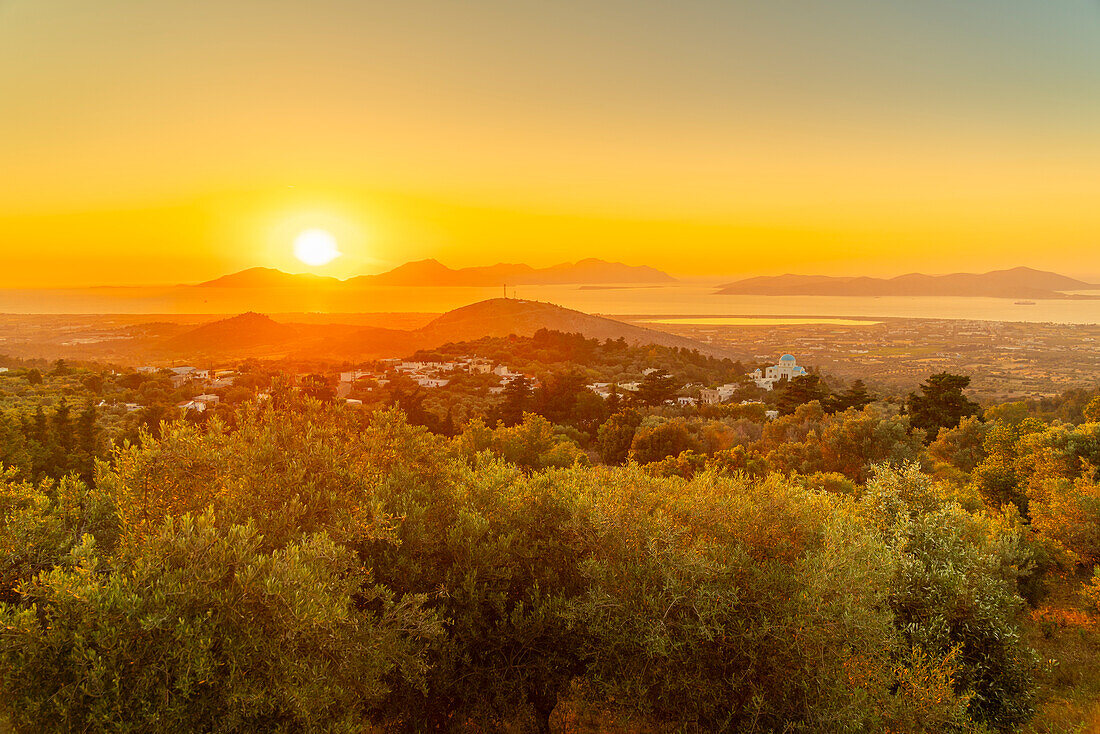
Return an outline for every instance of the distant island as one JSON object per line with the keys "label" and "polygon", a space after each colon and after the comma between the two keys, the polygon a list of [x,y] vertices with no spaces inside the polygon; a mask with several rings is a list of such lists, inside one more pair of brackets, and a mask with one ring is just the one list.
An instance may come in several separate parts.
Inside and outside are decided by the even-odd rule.
{"label": "distant island", "polygon": [[348,288],[382,286],[419,287],[499,287],[503,285],[644,284],[672,283],[677,280],[665,272],[646,266],[634,266],[592,258],[566,263],[544,268],[536,268],[529,265],[500,263],[494,265],[453,269],[433,259],[410,262],[383,273],[353,277],[345,280],[308,274],[292,274],[270,268],[256,267],[201,283],[196,287],[213,288],[306,288],[329,287]]}
{"label": "distant island", "polygon": [[1100,290],[1100,286],[1058,274],[1025,267],[988,272],[983,274],[961,273],[938,276],[914,273],[890,278],[815,276],[789,274],[748,278],[720,286],[716,293],[722,295],[817,296],[912,296],[987,297],[1021,299],[1096,299],[1100,296],[1067,293],[1067,291]]}

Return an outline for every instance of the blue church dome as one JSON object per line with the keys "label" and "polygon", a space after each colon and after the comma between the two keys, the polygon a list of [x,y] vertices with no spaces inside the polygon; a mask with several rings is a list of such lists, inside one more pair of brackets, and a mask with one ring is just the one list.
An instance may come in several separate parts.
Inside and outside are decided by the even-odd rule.
{"label": "blue church dome", "polygon": [[779,361],[784,362],[788,362],[786,361],[793,362],[797,360],[793,355],[789,354],[784,354]]}

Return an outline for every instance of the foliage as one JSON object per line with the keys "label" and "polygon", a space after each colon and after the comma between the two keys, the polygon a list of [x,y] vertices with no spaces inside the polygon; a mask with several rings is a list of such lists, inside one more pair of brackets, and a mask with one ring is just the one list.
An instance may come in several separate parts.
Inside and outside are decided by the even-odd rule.
{"label": "foliage", "polygon": [[699,474],[690,484],[677,479],[650,480],[624,473],[601,477],[597,490],[607,500],[592,505],[599,534],[586,570],[593,584],[582,613],[588,624],[590,670],[587,685],[591,694],[680,728],[710,731],[785,730],[852,731],[883,728],[901,702],[891,697],[894,631],[884,603],[893,566],[887,546],[822,497],[802,492],[775,478],[757,484]]}
{"label": "foliage", "polygon": [[1100,486],[1090,474],[1073,480],[1062,478],[1049,479],[1042,486],[1042,490],[1030,504],[1032,523],[1035,529],[1088,567],[1100,563]]}
{"label": "foliage", "polygon": [[500,410],[500,420],[506,426],[513,426],[521,422],[530,405],[533,395],[531,384],[527,377],[521,375],[511,379],[504,389],[504,398]]}
{"label": "foliage", "polygon": [[963,390],[970,385],[970,377],[950,374],[945,372],[930,376],[920,387],[921,394],[910,393],[906,402],[906,409],[913,427],[922,429],[930,439],[935,438],[941,428],[955,428],[963,418],[976,415],[980,412],[980,407],[964,395]]}
{"label": "foliage", "polygon": [[489,443],[489,448],[507,461],[525,469],[532,470],[570,466],[576,463],[587,463],[588,457],[575,442],[555,431],[554,426],[544,417],[531,413],[525,413],[522,422],[514,426],[502,426],[493,431]]}
{"label": "foliage", "polygon": [[320,401],[330,401],[334,399],[336,394],[336,390],[332,383],[331,378],[321,374],[307,374],[302,378],[301,389],[303,393],[307,396]]}
{"label": "foliage", "polygon": [[641,416],[634,409],[625,409],[614,414],[604,423],[600,427],[597,434],[597,447],[603,461],[608,464],[622,464],[627,460],[636,432],[642,421]]}
{"label": "foliage", "polygon": [[644,464],[661,460],[695,448],[696,444],[688,429],[686,422],[681,419],[674,419],[649,427],[643,424],[635,434],[631,443],[629,456],[631,460]]}
{"label": "foliage", "polygon": [[0,477],[0,600],[14,601],[18,596],[17,589],[20,583],[29,581],[40,572],[69,563],[74,549],[80,546],[85,536],[93,537],[101,548],[111,550],[118,544],[120,528],[113,500],[103,490],[88,486],[76,478],[68,477],[59,481],[45,480],[36,486],[14,478],[14,470],[8,469]]}
{"label": "foliage", "polygon": [[1100,612],[1100,566],[1093,567],[1093,575],[1089,583],[1081,591],[1088,602],[1096,611]]}
{"label": "foliage", "polygon": [[[0,485],[4,633],[0,633],[0,708],[20,731],[172,728],[302,731],[547,730],[564,696],[659,730],[758,731],[972,731],[984,726],[1007,730],[1026,720],[1034,704],[1034,658],[1020,634],[1021,590],[1052,569],[1058,547],[1088,561],[1100,523],[1090,465],[1100,453],[1098,426],[965,420],[924,449],[922,431],[879,407],[833,412],[814,400],[773,421],[752,420],[736,405],[694,414],[675,406],[618,411],[598,428],[594,447],[609,464],[631,456],[638,465],[588,467],[587,432],[528,411],[513,425],[491,425],[475,416],[451,439],[414,424],[398,409],[357,410],[304,397],[274,383],[271,398],[207,420],[158,423],[112,451],[89,483],[72,476],[31,483],[13,468]],[[1007,468],[1006,490],[1031,498],[1032,525],[990,490],[993,466]],[[529,398],[535,403],[584,397],[564,371]],[[936,461],[971,482],[940,482],[922,471]]]}
{"label": "foliage", "polygon": [[468,355],[481,357],[505,364],[517,371],[542,377],[545,373],[580,365],[590,381],[627,382],[649,367],[664,370],[690,383],[722,384],[742,377],[746,370],[740,362],[706,356],[694,350],[653,345],[632,346],[623,339],[601,341],[586,338],[582,334],[540,329],[531,336],[486,337],[473,341],[446,344],[433,350],[414,354],[412,360],[428,357],[445,358]]}
{"label": "foliage", "polygon": [[1024,644],[1016,621],[1023,603],[1016,590],[1017,581],[1026,571],[1030,559],[1018,515],[972,515],[953,503],[943,502],[932,483],[911,465],[900,470],[878,468],[863,500],[865,510],[876,525],[892,535],[901,558],[890,599],[897,626],[909,643],[942,658],[950,656],[957,662],[956,691],[969,697],[967,708],[971,718],[985,722],[998,729],[1007,730],[1030,718],[1034,703],[1034,675],[1037,663],[1031,650]]}
{"label": "foliage", "polygon": [[434,630],[412,598],[396,605],[383,589],[368,586],[355,558],[323,535],[308,536],[277,551],[265,552],[263,538],[252,525],[221,528],[211,513],[166,521],[148,541],[119,562],[119,571],[109,574],[91,536],[73,552],[75,564],[46,573],[20,587],[24,607],[0,606],[4,626],[0,680],[17,729],[40,732],[81,730],[146,731],[154,724],[157,729],[191,731],[219,728],[250,731],[356,731],[387,692],[385,677],[398,665],[409,678],[422,676],[423,664],[414,641]]}
{"label": "foliage", "polygon": [[877,399],[868,389],[862,380],[857,379],[845,390],[835,395],[831,406],[833,410],[840,412],[848,410],[861,411]]}
{"label": "foliage", "polygon": [[775,404],[782,415],[791,415],[798,407],[815,401],[823,405],[829,400],[830,393],[828,388],[818,375],[810,374],[782,382],[776,392]]}
{"label": "foliage", "polygon": [[674,398],[678,389],[678,385],[675,377],[667,371],[660,369],[655,369],[645,375],[635,395],[635,399],[641,404],[652,407],[661,405]]}
{"label": "foliage", "polygon": [[57,479],[73,471],[87,481],[92,481],[95,459],[104,457],[106,448],[102,439],[96,407],[89,401],[75,418],[67,401],[61,397],[50,414],[40,405],[33,414],[11,412],[0,415],[0,463],[15,469],[21,477],[31,480],[38,480],[48,477]]}
{"label": "foliage", "polygon": [[994,424],[983,422],[973,415],[962,419],[956,427],[940,429],[935,439],[928,447],[928,453],[934,459],[951,465],[966,473],[972,472],[987,456],[985,440]]}
{"label": "foliage", "polygon": [[[381,513],[369,490],[380,481],[396,481],[413,468],[416,454],[399,457],[384,450],[387,444],[414,430],[394,412],[381,412],[378,419],[363,427],[353,416],[337,407],[309,401],[294,409],[278,411],[255,403],[239,411],[234,431],[216,420],[204,428],[183,422],[167,425],[159,441],[147,435],[140,445],[117,450],[112,467],[103,469],[97,483],[116,498],[120,517],[129,534],[137,539],[159,526],[165,517],[199,513],[213,506],[218,521],[241,524],[252,518],[264,528],[265,541],[276,547],[300,535],[326,530],[336,541],[356,545],[386,536],[390,520]],[[432,452],[432,446],[422,446],[421,451]],[[442,447],[442,438],[430,443]]]}
{"label": "foliage", "polygon": [[824,420],[820,432],[822,471],[839,473],[861,483],[868,480],[870,466],[884,463],[896,466],[906,462],[919,461],[922,447],[920,435],[911,431],[907,418],[903,416],[880,419],[868,409],[861,412],[851,410],[835,414]]}

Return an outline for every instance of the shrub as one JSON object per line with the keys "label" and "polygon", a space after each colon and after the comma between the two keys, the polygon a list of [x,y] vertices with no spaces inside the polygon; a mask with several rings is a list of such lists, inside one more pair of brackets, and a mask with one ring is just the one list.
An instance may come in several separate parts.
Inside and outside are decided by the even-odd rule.
{"label": "shrub", "polygon": [[1100,563],[1100,487],[1091,476],[1082,476],[1073,481],[1056,477],[1045,482],[1030,506],[1033,526],[1042,535],[1054,541],[1057,545],[1070,553],[1082,563],[1090,566]]}
{"label": "shrub", "polygon": [[4,635],[0,683],[16,729],[37,732],[85,730],[136,731],[160,730],[201,731],[213,727],[250,731],[357,731],[386,693],[385,677],[396,668],[414,680],[424,672],[415,641],[435,631],[412,597],[395,604],[384,590],[368,586],[355,557],[320,534],[271,552],[262,551],[263,539],[251,525],[219,529],[210,512],[201,517],[167,521],[111,573],[106,573],[91,536],[73,552],[77,563],[45,573],[19,589],[29,607],[0,606]]}
{"label": "shrub", "polygon": [[625,472],[606,477],[590,489],[597,537],[585,569],[591,587],[581,611],[587,628],[589,672],[585,681],[590,694],[678,727],[711,731],[776,730],[786,727],[836,731],[872,728],[888,695],[894,633],[885,602],[892,565],[885,545],[823,499],[773,477],[759,485],[700,473],[691,483],[676,479],[656,480]]}
{"label": "shrub", "polygon": [[893,537],[901,557],[890,598],[896,624],[908,643],[944,660],[950,654],[956,661],[955,691],[970,698],[967,707],[970,718],[1006,731],[1031,718],[1035,696],[1035,653],[1023,643],[1016,620],[1024,603],[1017,592],[1017,580],[1027,572],[1030,560],[1020,516],[1010,512],[995,516],[970,514],[956,504],[937,501],[933,485],[911,470],[899,472],[880,468],[864,502],[869,514],[881,527],[892,512],[897,519],[892,528],[885,528]]}
{"label": "shrub", "polygon": [[676,456],[685,451],[694,450],[697,445],[688,430],[686,422],[682,419],[671,419],[650,427],[642,426],[635,434],[630,447],[630,459],[641,464],[645,464]]}
{"label": "shrub", "polygon": [[118,544],[120,529],[114,502],[101,490],[89,487],[72,476],[59,481],[45,480],[37,485],[14,480],[14,471],[0,471],[0,601],[14,601],[17,597],[17,587],[20,582],[29,580],[39,573],[68,562],[74,548],[79,547],[85,534],[91,534],[105,551],[110,552]]}

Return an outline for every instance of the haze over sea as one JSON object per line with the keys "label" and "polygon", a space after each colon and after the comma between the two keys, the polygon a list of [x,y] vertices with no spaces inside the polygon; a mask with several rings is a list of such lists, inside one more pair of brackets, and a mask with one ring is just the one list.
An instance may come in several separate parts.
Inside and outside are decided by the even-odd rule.
{"label": "haze over sea", "polygon": [[[952,297],[862,297],[714,295],[716,285],[727,280],[711,282],[686,282],[657,286],[580,287],[575,285],[523,286],[508,289],[509,296],[548,302],[585,312],[619,316],[710,317],[767,317],[770,324],[776,317],[805,318],[871,318],[882,317],[1066,323],[1100,323],[1100,300],[1035,300],[1033,305],[1019,305],[1011,298]],[[64,290],[0,290],[0,313],[96,313],[233,314],[251,310],[266,313],[311,312],[350,313],[385,312],[441,312],[502,295],[502,288],[462,287],[369,287],[350,292],[298,289],[149,288],[106,287]]]}

